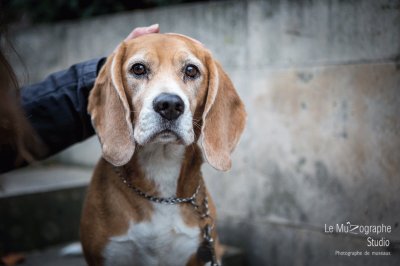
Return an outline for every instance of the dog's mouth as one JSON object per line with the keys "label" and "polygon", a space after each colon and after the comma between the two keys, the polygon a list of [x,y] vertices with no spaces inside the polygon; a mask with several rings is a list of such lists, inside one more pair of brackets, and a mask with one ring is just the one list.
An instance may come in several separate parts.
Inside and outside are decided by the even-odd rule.
{"label": "dog's mouth", "polygon": [[139,121],[138,125],[134,129],[134,136],[135,140],[138,145],[143,146],[147,144],[178,144],[182,145],[187,146],[193,143],[194,139],[194,133],[193,129],[192,124],[182,120],[178,121],[161,121],[154,119],[148,119],[146,117]]}
{"label": "dog's mouth", "polygon": [[148,142],[151,143],[157,142],[162,143],[183,143],[183,140],[181,136],[176,132],[170,129],[164,129],[154,134],[150,137]]}

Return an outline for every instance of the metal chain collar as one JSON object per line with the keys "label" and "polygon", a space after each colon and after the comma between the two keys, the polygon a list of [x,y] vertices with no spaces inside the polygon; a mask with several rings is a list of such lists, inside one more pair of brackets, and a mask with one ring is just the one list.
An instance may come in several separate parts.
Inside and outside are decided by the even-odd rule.
{"label": "metal chain collar", "polygon": [[126,179],[125,175],[123,174],[119,168],[115,167],[114,168],[115,172],[118,174],[124,184],[135,192],[142,197],[153,202],[172,205],[183,203],[189,203],[195,206],[196,204],[196,199],[200,189],[200,183],[197,187],[194,193],[191,197],[184,198],[174,197],[169,197],[167,198],[154,196],[146,193],[133,185],[130,181]]}
{"label": "metal chain collar", "polygon": [[159,197],[148,194],[135,186],[126,178],[119,167],[114,167],[114,170],[121,179],[124,184],[140,196],[150,201],[162,204],[174,205],[178,204],[187,203],[191,204],[199,215],[201,219],[210,219],[210,223],[207,223],[203,229],[203,237],[210,254],[206,254],[209,260],[204,262],[210,261],[212,266],[219,266],[216,259],[215,253],[214,240],[212,237],[212,231],[214,228],[214,220],[211,216],[209,211],[208,198],[206,193],[202,203],[204,212],[203,212],[198,208],[200,207],[197,203],[197,197],[199,193],[201,185],[200,182],[192,196],[184,198],[174,197],[169,197],[167,198],[163,197]]}

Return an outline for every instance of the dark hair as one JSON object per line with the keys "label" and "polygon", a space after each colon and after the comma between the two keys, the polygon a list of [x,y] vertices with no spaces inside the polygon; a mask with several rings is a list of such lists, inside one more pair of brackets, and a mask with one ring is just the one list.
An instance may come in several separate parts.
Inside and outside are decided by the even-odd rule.
{"label": "dark hair", "polygon": [[13,46],[8,40],[8,38],[5,38],[5,34],[0,31],[0,82],[5,83],[7,84],[1,84],[2,86],[6,86],[10,89],[16,89],[19,87],[17,78],[13,70],[13,69],[5,56],[3,52],[5,46],[9,47],[10,48],[14,51]]}
{"label": "dark hair", "polygon": [[11,159],[14,160],[15,167],[26,162],[31,162],[40,155],[41,151],[39,138],[26,118],[24,113],[20,105],[20,99],[18,81],[11,65],[4,54],[5,48],[16,53],[16,52],[6,35],[5,25],[2,25],[0,29],[0,153],[5,153],[13,155]]}

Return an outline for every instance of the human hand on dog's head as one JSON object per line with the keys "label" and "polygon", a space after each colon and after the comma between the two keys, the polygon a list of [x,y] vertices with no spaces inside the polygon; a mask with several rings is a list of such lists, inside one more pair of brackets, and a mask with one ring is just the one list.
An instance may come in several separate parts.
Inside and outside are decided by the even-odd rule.
{"label": "human hand on dog's head", "polygon": [[143,35],[153,33],[159,33],[160,30],[159,25],[160,24],[153,24],[153,25],[145,27],[138,27],[133,30],[125,39],[125,41],[127,41],[140,36]]}
{"label": "human hand on dog's head", "polygon": [[[134,28],[124,40],[124,41],[128,41],[137,37],[147,34],[155,33],[159,33],[160,31],[159,24],[155,24],[145,27],[138,27]],[[116,51],[119,46],[119,45],[114,49],[114,53]]]}

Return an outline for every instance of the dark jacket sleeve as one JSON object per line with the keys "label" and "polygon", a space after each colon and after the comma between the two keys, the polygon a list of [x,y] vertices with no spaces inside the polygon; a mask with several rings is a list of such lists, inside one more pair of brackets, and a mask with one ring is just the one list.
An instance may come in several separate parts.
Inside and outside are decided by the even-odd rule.
{"label": "dark jacket sleeve", "polygon": [[[90,117],[87,112],[88,95],[94,84],[98,72],[105,61],[105,58],[98,58],[71,66],[69,69],[52,74],[43,81],[39,83],[23,87],[20,92],[21,96],[21,103],[28,120],[45,146],[46,152],[41,159],[48,157],[76,143],[84,140],[94,134],[94,130],[91,124]],[[0,173],[11,170],[16,167],[16,161],[17,155],[15,149],[2,149],[0,156]]]}
{"label": "dark jacket sleeve", "polygon": [[98,72],[106,58],[98,58],[71,66],[69,69],[52,74],[43,81],[33,85],[26,86],[21,89],[21,94],[22,106],[26,114],[28,119],[40,138],[47,147],[46,157],[54,154],[76,143],[84,140],[94,134],[94,130],[92,127],[90,117],[87,111],[88,95],[94,84]]}

